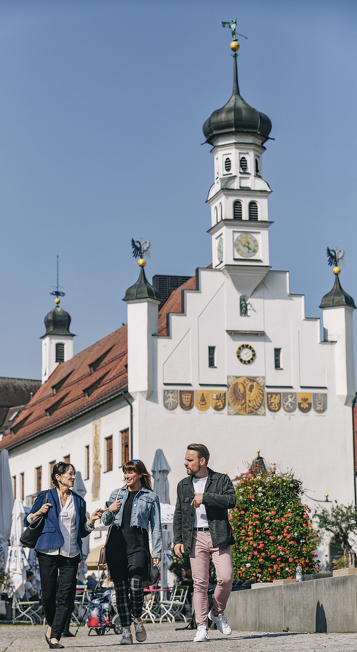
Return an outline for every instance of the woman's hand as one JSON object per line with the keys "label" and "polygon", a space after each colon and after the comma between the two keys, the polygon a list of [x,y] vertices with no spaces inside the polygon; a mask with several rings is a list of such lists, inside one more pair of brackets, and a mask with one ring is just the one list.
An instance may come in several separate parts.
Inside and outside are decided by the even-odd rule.
{"label": "woman's hand", "polygon": [[111,512],[117,512],[120,508],[121,504],[120,500],[117,499],[112,503],[108,509]]}
{"label": "woman's hand", "polygon": [[161,560],[160,558],[154,558],[152,559],[153,565],[153,566],[157,566]]}
{"label": "woman's hand", "polygon": [[47,504],[43,504],[40,509],[36,512],[35,512],[33,516],[33,520],[36,520],[39,516],[47,514],[52,505],[51,503],[45,503]]}
{"label": "woman's hand", "polygon": [[100,520],[104,510],[100,508],[96,509],[98,510],[95,510],[88,521],[88,525],[91,527],[93,526],[95,521],[98,520]]}

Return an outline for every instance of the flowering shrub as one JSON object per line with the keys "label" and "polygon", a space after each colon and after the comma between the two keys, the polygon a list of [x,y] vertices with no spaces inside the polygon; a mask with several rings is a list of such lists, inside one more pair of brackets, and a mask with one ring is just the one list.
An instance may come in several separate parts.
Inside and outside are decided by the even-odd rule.
{"label": "flowering shrub", "polygon": [[315,552],[317,536],[313,529],[309,514],[311,510],[301,502],[302,489],[300,484],[290,474],[279,473],[274,464],[267,472],[257,465],[253,469],[237,478],[236,494],[237,498],[236,506],[229,516],[236,544],[232,548],[232,553],[235,579],[253,579],[258,582],[280,579],[295,579],[297,565],[301,564],[303,574],[312,573],[319,570],[317,556]]}

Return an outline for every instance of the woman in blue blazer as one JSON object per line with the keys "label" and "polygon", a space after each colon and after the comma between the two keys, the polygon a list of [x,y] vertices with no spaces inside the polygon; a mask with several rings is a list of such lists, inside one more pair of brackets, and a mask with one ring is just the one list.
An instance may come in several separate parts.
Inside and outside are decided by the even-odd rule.
{"label": "woman in blue blazer", "polygon": [[82,538],[86,537],[93,530],[95,521],[101,518],[103,510],[97,509],[87,521],[86,504],[83,498],[71,490],[74,484],[75,476],[75,469],[72,464],[60,462],[53,467],[52,478],[54,488],[48,491],[48,498],[46,503],[46,491],[42,491],[38,494],[30,513],[27,517],[27,521],[31,522],[43,514],[46,516],[44,527],[35,547],[39,563],[41,581],[43,605],[48,625],[45,637],[50,649],[59,649],[64,647],[59,642],[72,605],[76,582],[77,569],[82,555]]}

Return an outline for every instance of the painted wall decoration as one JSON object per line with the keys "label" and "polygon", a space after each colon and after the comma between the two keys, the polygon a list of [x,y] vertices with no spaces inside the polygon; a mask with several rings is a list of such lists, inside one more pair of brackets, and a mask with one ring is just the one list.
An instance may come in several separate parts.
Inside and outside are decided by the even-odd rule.
{"label": "painted wall decoration", "polygon": [[101,425],[101,420],[98,420],[92,423],[92,449],[93,453],[92,472],[93,477],[92,482],[92,501],[96,501],[100,499],[100,478],[101,474],[100,451]]}
{"label": "painted wall decoration", "polygon": [[296,411],[297,405],[297,397],[296,393],[292,392],[287,392],[289,393],[282,393],[282,403],[284,411],[288,413],[292,413]]}
{"label": "painted wall decoration", "polygon": [[179,394],[180,406],[184,411],[190,411],[194,406],[194,391],[188,390],[180,390]]}
{"label": "painted wall decoration", "polygon": [[212,407],[215,411],[220,412],[224,410],[226,406],[226,391],[211,391],[211,401]]}
{"label": "painted wall decoration", "polygon": [[176,409],[178,405],[178,390],[164,390],[163,395],[163,402],[164,406],[167,410],[172,411]]}
{"label": "painted wall decoration", "polygon": [[210,406],[210,391],[208,390],[209,391],[196,390],[195,393],[195,403],[198,410],[203,411],[207,411]]}
{"label": "painted wall decoration", "polygon": [[313,407],[316,412],[320,414],[324,413],[327,409],[327,394],[325,393],[314,393],[313,396]]}
{"label": "painted wall decoration", "polygon": [[228,415],[265,415],[265,377],[244,377],[228,376]]}
{"label": "painted wall decoration", "polygon": [[280,411],[282,402],[281,399],[281,394],[280,392],[276,393],[271,392],[267,392],[267,407],[269,411],[275,413],[279,411]]}
{"label": "painted wall decoration", "polygon": [[298,393],[298,406],[299,410],[303,413],[307,413],[311,411],[312,405],[312,394],[310,393]]}

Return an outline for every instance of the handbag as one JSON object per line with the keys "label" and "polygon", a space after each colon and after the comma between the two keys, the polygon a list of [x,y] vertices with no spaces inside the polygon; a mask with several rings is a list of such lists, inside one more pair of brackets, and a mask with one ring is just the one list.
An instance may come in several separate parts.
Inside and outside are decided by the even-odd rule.
{"label": "handbag", "polygon": [[[26,527],[22,534],[20,538],[20,542],[22,545],[31,549],[35,548],[37,542],[42,532],[44,525],[46,516],[47,515],[43,514],[35,520],[30,523],[28,527]],[[45,502],[44,504],[48,502],[48,491],[47,489]]]}
{"label": "handbag", "polygon": [[[110,525],[107,535],[105,543],[100,550],[98,562],[98,570],[100,566],[105,566],[107,562],[106,561],[106,548],[113,525]],[[119,490],[116,499],[117,500],[120,493],[120,488]]]}

